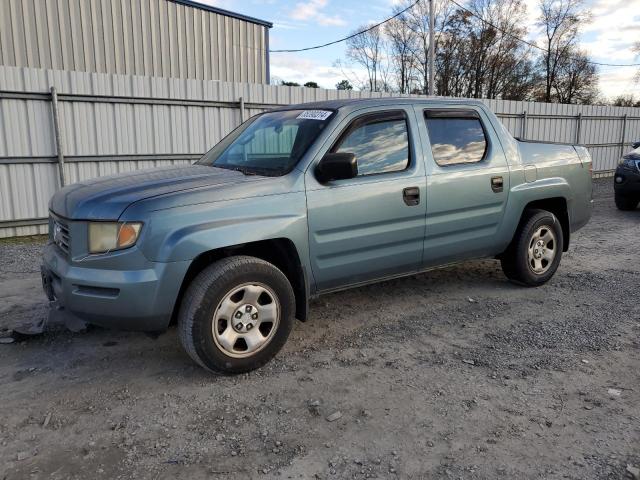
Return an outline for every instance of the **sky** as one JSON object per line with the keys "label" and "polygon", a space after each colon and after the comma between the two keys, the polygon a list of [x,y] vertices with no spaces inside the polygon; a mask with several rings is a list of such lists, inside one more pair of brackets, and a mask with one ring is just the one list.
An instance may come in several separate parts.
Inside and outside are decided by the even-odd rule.
{"label": "sky", "polygon": [[[325,43],[345,36],[363,24],[376,23],[390,16],[393,7],[400,0],[197,0],[222,8],[272,22],[274,26],[270,32],[270,46],[272,50],[301,48]],[[583,26],[580,41],[581,47],[586,50],[594,61],[619,64],[640,63],[640,58],[631,50],[631,46],[640,38],[640,0],[586,0],[585,5],[590,12],[592,20]],[[271,78],[299,82],[316,81],[322,88],[335,88],[335,84],[345,78],[364,78],[364,71],[349,66],[345,59],[345,42],[325,48],[302,53],[271,53]],[[619,95],[633,95],[640,100],[640,85],[634,78],[640,67],[599,67],[600,79],[599,87],[604,97],[611,99]],[[529,13],[528,40],[534,40],[541,34],[536,23],[538,0],[524,0]],[[342,60],[342,66],[336,64],[336,60]]]}

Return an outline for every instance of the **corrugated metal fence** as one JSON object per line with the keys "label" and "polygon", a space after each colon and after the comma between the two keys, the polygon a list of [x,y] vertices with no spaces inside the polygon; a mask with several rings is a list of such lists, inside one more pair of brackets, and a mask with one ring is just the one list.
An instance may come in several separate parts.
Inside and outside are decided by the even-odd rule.
{"label": "corrugated metal fence", "polygon": [[[192,162],[246,118],[273,106],[328,99],[386,96],[378,93],[314,89],[255,84],[57,71],[12,67],[0,67],[0,237],[46,233],[47,202],[59,186],[59,152],[64,162],[63,170],[65,183],[143,168]],[[604,175],[613,169],[626,145],[640,137],[640,111],[631,108],[561,105],[495,100],[485,100],[486,104],[495,112],[514,135],[535,140],[586,144],[594,157],[594,170]],[[59,128],[61,148],[57,149],[56,124]],[[57,104],[52,99],[51,87],[55,88]]]}
{"label": "corrugated metal fence", "polygon": [[168,77],[264,83],[268,76],[268,48],[269,23],[228,12],[227,15],[216,13],[219,9],[187,0],[53,0],[0,0],[0,65],[88,72],[144,75]]}

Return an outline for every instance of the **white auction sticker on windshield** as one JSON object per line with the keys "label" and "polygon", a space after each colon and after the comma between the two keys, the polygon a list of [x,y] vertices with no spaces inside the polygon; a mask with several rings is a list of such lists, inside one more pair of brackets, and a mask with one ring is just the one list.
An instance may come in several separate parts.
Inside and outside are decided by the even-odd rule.
{"label": "white auction sticker on windshield", "polygon": [[306,110],[297,116],[298,119],[303,119],[318,120],[322,121],[327,119],[332,113],[331,111],[315,110]]}

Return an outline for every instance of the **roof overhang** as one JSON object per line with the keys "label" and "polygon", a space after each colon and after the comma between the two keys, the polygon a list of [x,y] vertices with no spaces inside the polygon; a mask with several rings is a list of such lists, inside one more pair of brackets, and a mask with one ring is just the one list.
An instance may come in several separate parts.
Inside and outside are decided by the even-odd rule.
{"label": "roof overhang", "polygon": [[169,1],[191,7],[211,12],[252,23],[271,28],[273,27],[273,23],[238,13],[230,11],[217,7],[208,5],[191,0],[169,0]]}

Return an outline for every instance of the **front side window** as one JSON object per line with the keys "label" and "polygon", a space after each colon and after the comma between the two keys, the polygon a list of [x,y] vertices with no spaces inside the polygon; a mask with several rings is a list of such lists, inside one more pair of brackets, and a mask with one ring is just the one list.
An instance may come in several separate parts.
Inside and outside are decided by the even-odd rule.
{"label": "front side window", "polygon": [[487,143],[484,131],[479,118],[472,111],[460,113],[445,111],[441,112],[427,111],[425,117],[434,159],[439,166],[474,163],[481,161],[484,157],[487,147]]}
{"label": "front side window", "polygon": [[398,171],[405,170],[409,164],[409,150],[408,125],[403,111],[372,114],[358,118],[349,126],[333,151],[337,153],[351,153],[355,155],[358,167],[358,175],[361,176]]}
{"label": "front side window", "polygon": [[271,176],[278,176],[286,174],[295,166],[328,123],[333,112],[321,110],[289,110],[265,113],[252,118],[231,133],[200,159],[197,164],[242,171],[244,173]]}

